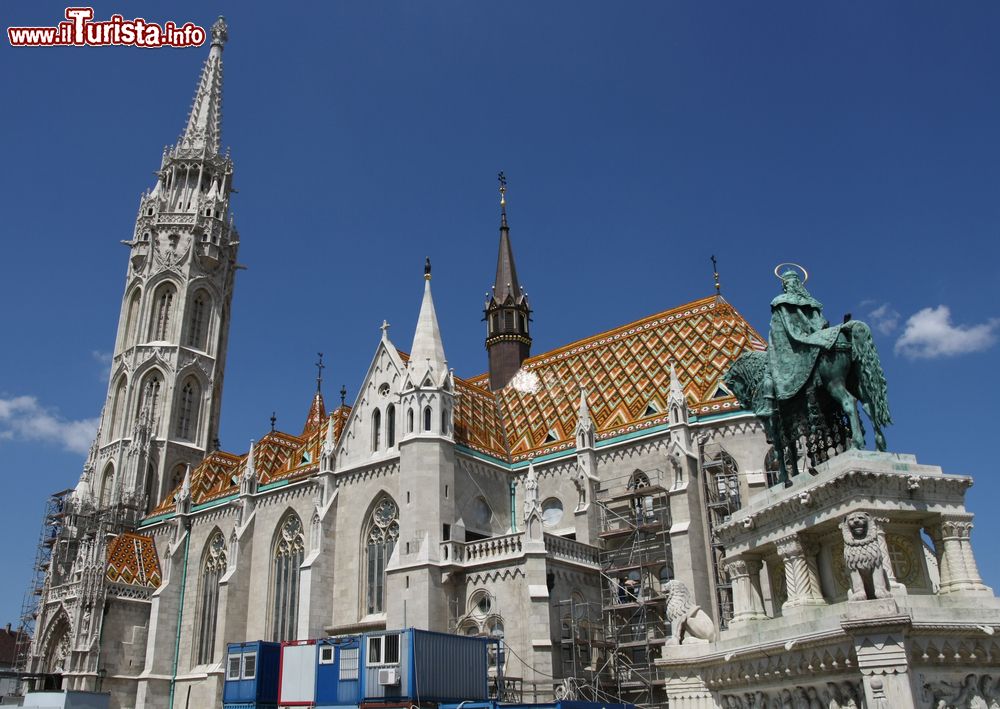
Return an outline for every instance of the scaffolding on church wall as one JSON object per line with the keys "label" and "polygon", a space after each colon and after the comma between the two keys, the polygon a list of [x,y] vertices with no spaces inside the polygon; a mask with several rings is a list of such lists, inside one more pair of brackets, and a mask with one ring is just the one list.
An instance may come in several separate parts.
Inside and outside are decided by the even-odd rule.
{"label": "scaffolding on church wall", "polygon": [[725,556],[724,547],[719,541],[716,529],[730,519],[732,514],[742,507],[739,471],[735,460],[720,446],[716,444],[702,450],[702,466],[711,550],[713,571],[716,593],[716,610],[720,630],[727,628],[733,616],[733,599],[732,584],[722,563]]}
{"label": "scaffolding on church wall", "polygon": [[669,533],[671,525],[665,473],[660,469],[640,471],[603,482],[595,500],[601,511],[601,585],[602,637],[599,642],[593,640],[595,687],[606,701],[608,695],[641,707],[665,707],[666,698],[654,664],[669,636],[670,626],[666,618],[666,598],[660,589],[674,575]]}
{"label": "scaffolding on church wall", "polygon": [[[15,671],[32,673],[44,669],[33,665],[43,658],[38,657],[40,650],[35,644],[38,620],[44,616],[45,596],[55,588],[83,584],[81,590],[81,608],[103,601],[106,580],[103,570],[110,541],[124,532],[134,530],[145,513],[146,499],[140,499],[115,502],[98,508],[88,505],[82,505],[73,498],[73,488],[51,494],[46,501],[31,579],[24,596],[15,655]],[[102,568],[101,574],[83,575],[75,567],[83,542],[93,544],[92,556]]]}
{"label": "scaffolding on church wall", "polygon": [[72,490],[68,489],[49,496],[45,503],[31,578],[23,598],[18,633],[16,637],[14,670],[20,672],[26,670],[40,608],[53,556],[53,550],[60,538],[67,511],[68,497]]}

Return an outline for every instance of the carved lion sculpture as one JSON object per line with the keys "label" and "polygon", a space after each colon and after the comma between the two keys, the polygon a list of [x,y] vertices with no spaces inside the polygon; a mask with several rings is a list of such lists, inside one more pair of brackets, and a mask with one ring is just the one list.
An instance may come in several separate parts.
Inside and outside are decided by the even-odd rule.
{"label": "carved lion sculpture", "polygon": [[683,644],[685,639],[706,642],[714,641],[716,637],[716,628],[710,617],[691,601],[689,590],[683,582],[676,580],[671,580],[666,583],[663,590],[666,595],[666,613],[671,626],[671,637],[667,644]]}
{"label": "carved lion sculpture", "polygon": [[867,512],[854,512],[847,515],[840,524],[844,541],[844,559],[851,578],[851,588],[848,593],[848,600],[866,600],[886,598],[890,597],[889,583],[885,568],[888,559],[884,558],[879,540],[875,522]]}

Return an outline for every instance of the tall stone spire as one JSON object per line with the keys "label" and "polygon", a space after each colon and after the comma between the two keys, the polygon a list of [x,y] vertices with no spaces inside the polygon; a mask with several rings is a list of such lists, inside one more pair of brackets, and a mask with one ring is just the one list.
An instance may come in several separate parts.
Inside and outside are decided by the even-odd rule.
{"label": "tall stone spire", "polygon": [[221,154],[222,49],[227,37],[226,24],[221,18],[212,26],[212,39],[185,128],[177,144],[163,150],[155,186],[141,194],[132,239],[122,242],[130,249],[120,325],[113,356],[111,378],[92,465],[91,492],[101,506],[124,504],[133,516],[149,513],[182,479],[187,467],[196,468],[217,438],[239,238],[230,210],[230,198],[233,191],[233,164],[228,154]]}
{"label": "tall stone spire", "polygon": [[222,55],[223,47],[228,38],[227,24],[221,15],[211,28],[211,48],[203,67],[184,133],[178,141],[178,148],[206,153],[210,155],[218,154],[221,144],[222,90],[223,74]]}
{"label": "tall stone spire", "polygon": [[424,366],[429,365],[431,369],[438,373],[443,372],[446,368],[446,362],[444,350],[431,290],[431,265],[429,257],[425,262],[424,275],[425,284],[423,298],[419,314],[410,355],[411,366],[415,367],[417,371],[422,371]]}
{"label": "tall stone spire", "polygon": [[529,326],[531,311],[526,295],[518,280],[506,214],[506,179],[502,171],[498,176],[500,184],[501,206],[500,238],[495,281],[492,290],[492,294],[488,294],[484,310],[488,331],[486,342],[489,358],[490,388],[495,391],[507,384],[530,354],[531,338],[529,334]]}

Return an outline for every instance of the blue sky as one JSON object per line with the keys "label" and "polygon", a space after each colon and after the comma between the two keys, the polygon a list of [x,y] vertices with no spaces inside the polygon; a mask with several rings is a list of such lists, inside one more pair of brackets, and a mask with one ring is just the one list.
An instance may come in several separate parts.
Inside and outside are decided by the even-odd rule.
{"label": "blue sky", "polygon": [[[183,2],[95,4],[95,14],[210,24],[221,11],[228,18],[223,137],[236,162],[235,216],[242,240],[228,360],[221,433],[224,449],[242,451],[266,430],[273,409],[282,428],[299,431],[309,405],[317,350],[326,352],[326,402],[332,407],[342,382],[353,397],[386,320],[395,343],[408,350],[421,294],[423,257],[433,259],[435,297],[448,358],[461,376],[485,370],[481,308],[495,268],[498,214],[495,174],[505,169],[517,267],[535,310],[535,353],[712,293],[710,254],[718,255],[724,296],[764,333],[777,262],[791,260],[810,268],[810,288],[834,323],[847,311],[873,322],[887,375],[894,425],[887,433],[891,448],[977,479],[967,498],[978,519],[972,541],[986,582],[1000,587],[1000,561],[991,544],[1000,534],[995,453],[1000,276],[1000,91],[1000,3],[842,2],[471,3],[457,2],[272,4]],[[130,237],[140,192],[151,186],[163,146],[180,135],[206,49],[13,48],[0,41],[5,101],[0,117],[4,149],[0,183],[4,264],[0,293],[5,347],[0,348],[0,471],[9,488],[0,526],[6,583],[0,586],[0,623],[17,620],[46,494],[75,484],[106,391],[107,359],[113,346]],[[3,26],[56,24],[64,4],[5,2]]]}

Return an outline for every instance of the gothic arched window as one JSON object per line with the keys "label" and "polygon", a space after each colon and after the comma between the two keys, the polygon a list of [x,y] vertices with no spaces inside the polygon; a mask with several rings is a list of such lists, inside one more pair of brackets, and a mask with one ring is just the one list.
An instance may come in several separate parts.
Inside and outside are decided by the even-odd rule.
{"label": "gothic arched window", "polygon": [[280,526],[273,553],[272,576],[272,640],[276,642],[295,639],[297,628],[297,619],[300,569],[304,553],[304,540],[302,524],[298,516],[291,512]]}
{"label": "gothic arched window", "polygon": [[157,502],[156,477],[156,467],[151,461],[147,468],[145,487],[145,492],[146,502],[145,506],[147,515],[156,507]]}
{"label": "gothic arched window", "polygon": [[126,387],[127,381],[125,376],[122,376],[117,383],[112,401],[112,405],[110,423],[107,433],[107,440],[112,440],[121,435],[124,429],[124,414],[126,394]]}
{"label": "gothic arched window", "polygon": [[106,508],[111,502],[114,477],[114,465],[109,462],[102,475],[98,498],[98,508]]}
{"label": "gothic arched window", "polygon": [[200,387],[196,379],[191,377],[183,385],[178,403],[178,408],[176,428],[176,435],[180,438],[187,440],[194,440],[197,430],[200,405]]}
{"label": "gothic arched window", "polygon": [[191,304],[188,327],[187,345],[202,350],[207,350],[206,343],[208,329],[208,320],[211,309],[210,296],[203,290],[199,290],[194,296]]}
{"label": "gothic arched window", "polygon": [[428,433],[431,429],[432,417],[432,411],[430,406],[426,406],[424,410],[423,421],[423,430]]}
{"label": "gothic arched window", "polygon": [[381,411],[377,408],[373,411],[371,423],[372,429],[371,435],[372,439],[372,451],[376,452],[379,450],[381,442]]}
{"label": "gothic arched window", "polygon": [[197,665],[208,664],[214,662],[219,591],[219,582],[227,567],[225,538],[220,531],[216,531],[209,543],[202,569],[200,607],[200,616],[198,634]]}
{"label": "gothic arched window", "polygon": [[414,429],[414,413],[411,407],[407,412],[407,432],[412,433]]}
{"label": "gothic arched window", "polygon": [[186,466],[182,463],[175,466],[171,478],[171,490],[174,490],[180,487],[183,482],[186,471]]}
{"label": "gothic arched window", "polygon": [[151,418],[155,420],[157,418],[159,399],[162,386],[162,377],[159,372],[153,371],[143,381],[140,394],[138,398],[137,416],[141,414],[143,410],[148,408]]}
{"label": "gothic arched window", "polygon": [[141,297],[141,289],[135,288],[130,298],[129,298],[124,325],[123,336],[121,343],[123,348],[136,344],[138,327],[140,301]]}
{"label": "gothic arched window", "polygon": [[395,444],[395,408],[393,404],[388,404],[386,411],[386,440],[388,448],[392,448]]}
{"label": "gothic arched window", "polygon": [[155,293],[153,301],[153,309],[150,322],[149,341],[161,341],[169,339],[172,312],[176,290],[172,284],[167,283],[161,286]]}
{"label": "gothic arched window", "polygon": [[385,570],[388,560],[392,553],[399,535],[398,509],[394,501],[387,497],[377,502],[369,521],[365,540],[366,548],[366,562],[365,567],[367,571],[366,590],[366,614],[384,613],[385,609]]}

